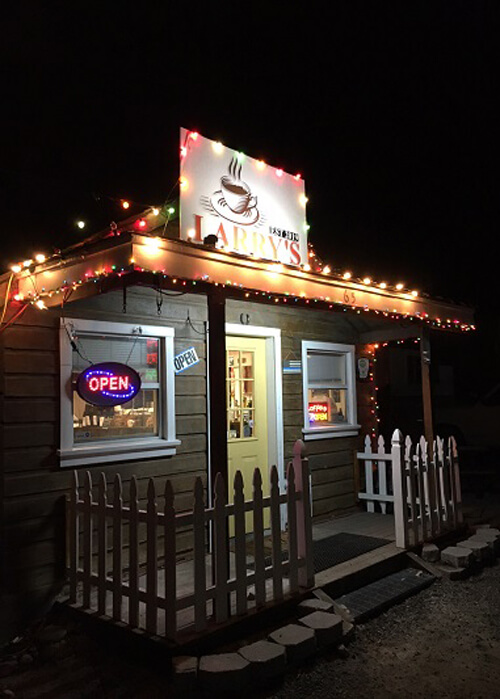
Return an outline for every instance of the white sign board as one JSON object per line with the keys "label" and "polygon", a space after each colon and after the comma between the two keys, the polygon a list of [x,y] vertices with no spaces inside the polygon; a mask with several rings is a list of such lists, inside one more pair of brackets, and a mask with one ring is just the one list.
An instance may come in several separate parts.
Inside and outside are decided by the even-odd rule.
{"label": "white sign board", "polygon": [[218,238],[217,246],[246,255],[297,266],[307,264],[307,236],[305,212],[306,202],[303,179],[298,175],[294,176],[187,130],[181,128],[180,227],[181,239],[202,243],[207,236],[214,235]]}

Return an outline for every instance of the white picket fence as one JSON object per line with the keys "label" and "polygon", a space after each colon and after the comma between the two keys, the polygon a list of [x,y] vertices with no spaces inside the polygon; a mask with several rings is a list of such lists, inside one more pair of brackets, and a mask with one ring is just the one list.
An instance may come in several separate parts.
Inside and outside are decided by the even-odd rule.
{"label": "white picket fence", "polygon": [[441,534],[458,528],[463,523],[460,477],[456,442],[452,436],[446,443],[437,436],[431,449],[423,436],[415,445],[409,437],[404,438],[400,430],[395,430],[392,438],[390,451],[386,452],[383,437],[378,438],[376,448],[372,448],[370,437],[365,438],[365,450],[357,454],[358,461],[363,463],[365,490],[358,492],[358,498],[367,502],[367,511],[374,512],[377,502],[382,513],[387,513],[387,504],[392,502],[395,522],[396,546],[404,548],[431,540]]}
{"label": "white picket fence", "polygon": [[[309,474],[303,443],[299,441],[295,444],[293,461],[288,465],[286,491],[280,492],[276,466],[270,470],[270,496],[263,497],[261,470],[254,471],[252,499],[245,501],[242,474],[237,472],[234,481],[234,499],[228,505],[223,478],[218,474],[215,481],[215,499],[213,508],[206,508],[203,482],[199,477],[194,484],[194,504],[191,512],[176,512],[172,484],[166,481],[160,510],[154,479],[148,479],[146,509],[139,508],[137,478],[131,478],[128,504],[124,503],[120,475],[115,476],[112,496],[108,498],[108,486],[104,472],[98,476],[96,500],[90,472],[86,472],[82,485],[75,470],[73,489],[68,499],[68,571],[70,590],[70,603],[83,609],[173,641],[178,640],[180,634],[200,634],[237,616],[245,615],[249,610],[277,603],[314,584]],[[176,533],[182,528],[191,528],[193,536],[193,558],[180,564],[176,555]],[[269,509],[271,558],[265,559],[265,511]],[[280,510],[285,507],[287,516],[287,548],[283,551]],[[252,513],[253,555],[249,556],[249,536],[246,530],[246,513]],[[207,528],[212,532],[213,552],[207,550]],[[228,537],[230,519],[235,537]]]}

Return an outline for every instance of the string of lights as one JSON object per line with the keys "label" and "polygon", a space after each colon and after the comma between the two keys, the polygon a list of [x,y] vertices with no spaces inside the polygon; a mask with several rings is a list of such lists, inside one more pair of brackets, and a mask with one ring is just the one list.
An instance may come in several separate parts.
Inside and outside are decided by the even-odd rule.
{"label": "string of lights", "polygon": [[385,310],[372,309],[367,306],[359,307],[354,306],[350,303],[332,302],[322,297],[307,297],[303,294],[299,295],[294,295],[287,292],[277,293],[270,290],[257,290],[244,288],[242,284],[228,280],[224,283],[212,280],[208,274],[199,275],[198,279],[181,279],[174,277],[166,270],[160,271],[139,267],[132,258],[128,267],[123,267],[119,269],[114,265],[109,268],[87,272],[81,279],[71,282],[64,280],[61,286],[50,290],[43,287],[37,292],[33,291],[26,295],[17,293],[13,296],[14,301],[30,303],[42,310],[47,308],[45,300],[56,295],[67,293],[70,289],[74,291],[85,284],[95,284],[107,278],[115,276],[119,278],[132,272],[148,272],[169,282],[174,286],[195,288],[199,283],[217,286],[238,291],[243,298],[265,300],[280,304],[313,306],[327,310],[338,310],[344,312],[353,312],[359,315],[366,313],[384,317],[394,320],[418,321],[432,327],[444,329],[467,331],[475,330],[475,326],[456,319],[431,318],[427,313],[418,313],[412,314],[393,311],[389,308]]}

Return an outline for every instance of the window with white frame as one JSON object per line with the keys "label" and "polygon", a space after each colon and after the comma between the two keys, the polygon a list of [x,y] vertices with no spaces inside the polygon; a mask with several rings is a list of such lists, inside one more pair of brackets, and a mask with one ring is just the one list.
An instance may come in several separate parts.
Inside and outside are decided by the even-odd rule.
{"label": "window with white frame", "polygon": [[311,341],[302,341],[302,362],[304,409],[304,426],[303,431],[305,440],[312,439],[356,434],[359,427],[356,423],[355,364],[355,349],[353,345],[348,345]]}
{"label": "window with white frame", "polygon": [[[124,324],[63,318],[61,322],[60,340],[61,354],[61,465],[78,465],[175,454],[175,448],[179,443],[175,438],[173,343],[174,329],[166,327]],[[103,407],[88,403],[76,392],[76,381],[79,375],[90,366],[105,362],[118,362],[136,371],[141,379],[141,387],[137,394],[126,402],[109,407]]]}

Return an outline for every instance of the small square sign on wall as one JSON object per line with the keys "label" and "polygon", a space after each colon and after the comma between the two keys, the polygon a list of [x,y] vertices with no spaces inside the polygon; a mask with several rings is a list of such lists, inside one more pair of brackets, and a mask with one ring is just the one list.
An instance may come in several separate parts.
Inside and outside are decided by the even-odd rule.
{"label": "small square sign on wall", "polygon": [[179,354],[174,358],[174,369],[176,374],[178,374],[193,366],[197,364],[200,360],[198,356],[194,347],[192,347],[185,350]]}

